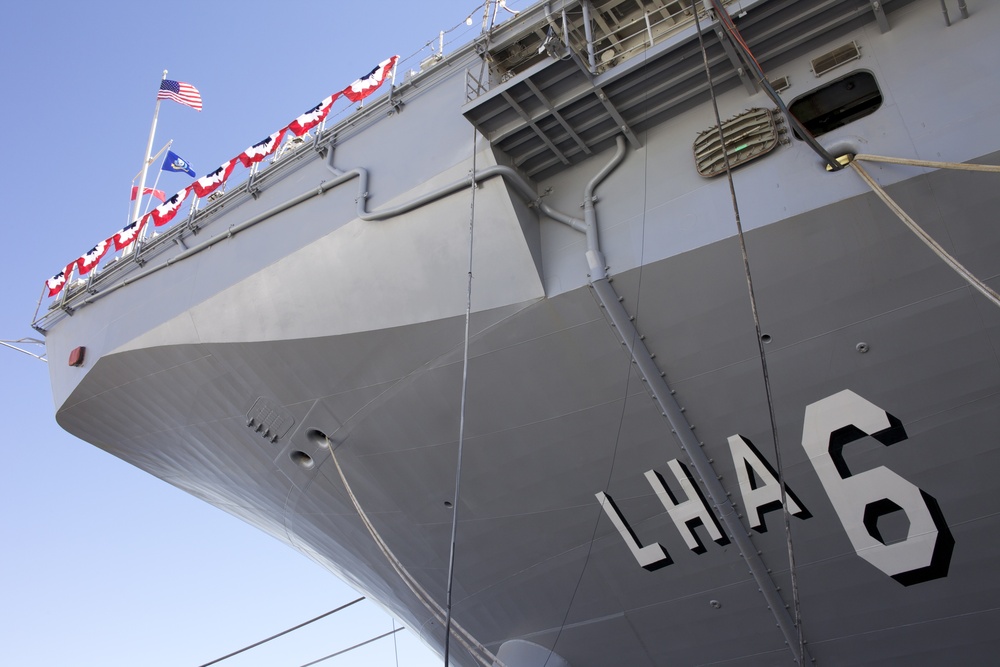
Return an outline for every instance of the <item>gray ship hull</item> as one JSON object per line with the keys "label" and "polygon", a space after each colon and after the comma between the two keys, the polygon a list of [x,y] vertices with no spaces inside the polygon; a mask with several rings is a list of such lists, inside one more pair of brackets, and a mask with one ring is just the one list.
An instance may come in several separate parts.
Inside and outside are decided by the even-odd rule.
{"label": "gray ship hull", "polygon": [[[518,183],[502,173],[440,195],[468,174],[512,161],[495,136],[476,136],[459,114],[483,122],[452,77],[430,71],[426,87],[401,88],[402,110],[342,129],[322,154],[312,151],[262,184],[258,198],[236,192],[200,223],[211,236],[265,213],[261,222],[194,255],[163,242],[151,245],[144,266],[107,269],[106,292],[78,293],[72,318],[54,308],[45,324],[59,424],[71,433],[284,540],[387,606],[432,644],[440,647],[453,511],[458,511],[453,614],[474,654],[484,649],[512,667],[534,665],[535,650],[570,665],[777,664],[794,660],[781,618],[799,626],[807,655],[823,665],[988,664],[997,651],[998,473],[1000,469],[1000,311],[931,253],[849,170],[831,173],[797,140],[734,173],[764,341],[759,345],[725,177],[707,182],[693,172],[688,141],[713,118],[708,104],[681,105],[668,120],[649,118],[622,161],[597,188],[599,235],[614,290],[682,410],[686,426],[733,505],[718,501],[664,409],[658,386],[629,352],[634,343],[588,280],[585,236],[539,212],[543,206],[577,215],[583,188],[612,158],[611,143],[596,141],[593,155],[527,179],[543,197],[527,199]],[[876,73],[886,99],[881,109],[823,138],[824,145],[961,162],[1000,163],[993,121],[1000,107],[997,87],[967,71],[992,68],[1000,7],[982,6],[967,20],[945,29],[937,2],[912,2],[889,14],[892,29],[883,34],[874,15],[864,15],[778,60],[796,79],[813,53],[852,38],[863,45],[860,67]],[[998,287],[997,175],[887,166],[871,170],[894,198],[975,275]],[[473,276],[460,500],[451,508],[458,450],[470,220],[474,215]],[[731,79],[720,98],[725,114],[762,104]],[[433,165],[431,178],[412,161],[374,150],[394,140]],[[364,220],[358,211],[383,211],[427,196],[430,201],[383,220]],[[279,204],[333,178],[339,184],[288,208]],[[773,610],[752,557],[788,610]],[[58,363],[79,345],[87,348],[83,368]],[[347,170],[361,163],[370,176],[368,193]],[[962,49],[946,64],[920,69],[949,49]],[[765,393],[759,349],[765,350],[772,401]],[[784,482],[790,532],[785,532],[778,479]],[[729,512],[735,512],[745,538],[732,534]],[[477,664],[453,643],[456,662]],[[957,108],[940,98],[963,95]]]}

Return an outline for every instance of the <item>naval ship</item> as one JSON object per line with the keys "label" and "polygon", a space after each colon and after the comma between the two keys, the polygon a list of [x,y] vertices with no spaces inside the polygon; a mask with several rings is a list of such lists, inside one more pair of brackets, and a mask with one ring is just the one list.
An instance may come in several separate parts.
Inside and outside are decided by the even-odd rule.
{"label": "naval ship", "polygon": [[54,295],[33,321],[45,337],[58,423],[68,432],[285,541],[383,605],[455,665],[525,667],[994,664],[1000,643],[1000,297],[1000,173],[999,2],[982,0],[548,0],[506,18],[503,5],[486,5],[483,32],[470,43],[396,75],[352,113],[336,123],[302,124],[262,146],[248,176],[224,163],[185,215],[167,201],[146,238],[123,229],[118,256],[99,248],[75,264],[88,273],[49,281]]}

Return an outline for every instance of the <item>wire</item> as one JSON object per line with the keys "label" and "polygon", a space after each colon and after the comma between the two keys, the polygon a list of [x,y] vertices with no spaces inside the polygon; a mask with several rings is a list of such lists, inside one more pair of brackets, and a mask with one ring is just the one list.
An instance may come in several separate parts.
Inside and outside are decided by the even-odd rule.
{"label": "wire", "polygon": [[473,129],[473,143],[470,214],[469,227],[469,243],[464,343],[457,460],[456,465],[454,498],[452,506],[452,521],[447,583],[445,629],[444,663],[445,667],[449,665],[450,638],[451,634],[453,587],[456,556],[456,548],[462,462],[463,455],[468,376],[473,265],[475,207],[475,197],[477,186],[475,178],[476,168],[476,154],[478,131]]}
{"label": "wire", "polygon": [[199,667],[207,667],[215,664],[244,652],[310,624],[362,601],[366,598],[363,596],[352,601],[293,627],[231,653],[203,664]]}
{"label": "wire", "polygon": [[392,624],[393,632],[392,630],[393,638],[393,644],[395,663],[395,667],[399,667],[398,647],[397,640],[395,636],[396,629],[395,628],[395,618],[392,618]]}
{"label": "wire", "polygon": [[310,667],[324,661],[351,651],[394,634],[406,628],[402,627],[402,626],[391,631],[364,641],[342,650],[336,652],[303,665],[300,667]]}
{"label": "wire", "polygon": [[[648,161],[649,153],[647,149],[644,153],[644,164],[643,171],[644,177],[642,211],[642,229],[639,246],[640,252],[636,292],[636,308],[633,314],[637,327],[633,329],[631,350],[638,336],[639,309],[644,261],[644,243],[646,227],[646,211],[648,182],[644,179],[648,172]],[[583,566],[564,616],[543,667],[546,667],[555,651],[563,631],[590,560],[600,522],[606,511],[604,506],[607,500],[601,500],[600,510],[590,540]],[[605,497],[608,494],[616,463],[628,402],[628,388],[632,380],[634,363],[630,354],[625,381],[624,396],[607,479],[604,486]],[[648,89],[643,95],[643,105],[648,107]],[[642,61],[646,62],[649,53],[644,52]]]}
{"label": "wire", "polygon": [[[720,6],[716,0],[710,0],[713,10],[726,33],[747,62],[767,96],[777,105],[789,124],[798,134],[828,165],[830,169],[836,171],[844,168],[815,138],[812,134],[791,112],[780,96],[768,80],[761,66],[740,34],[727,11]],[[699,27],[697,27],[699,40],[704,49],[703,39]],[[700,22],[695,11],[695,25],[700,27]]]}
{"label": "wire", "polygon": [[757,304],[752,280],[752,276],[732,173],[725,137],[710,69],[707,52],[702,35],[697,10],[695,13],[696,30],[701,50],[714,113],[717,124],[731,198],[755,330],[765,393],[774,447],[776,468],[777,472],[791,582],[794,624],[796,629],[798,645],[797,651],[793,650],[796,660],[800,665],[804,663],[805,649],[802,628],[798,586],[791,533],[790,516],[787,505],[787,498],[772,394]]}
{"label": "wire", "polygon": [[[419,583],[395,555],[381,536],[362,507],[344,473],[335,452],[331,449],[330,458],[359,517],[378,547],[401,580],[432,615],[436,621],[443,623],[444,610]],[[452,624],[456,632],[456,638],[483,667],[506,667],[487,648],[460,625],[456,622]]]}

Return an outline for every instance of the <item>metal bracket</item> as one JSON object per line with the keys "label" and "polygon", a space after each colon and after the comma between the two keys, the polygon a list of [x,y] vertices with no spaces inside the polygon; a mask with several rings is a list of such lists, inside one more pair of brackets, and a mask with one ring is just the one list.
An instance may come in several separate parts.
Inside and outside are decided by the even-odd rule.
{"label": "metal bracket", "polygon": [[748,94],[753,95],[757,93],[757,88],[755,83],[751,77],[747,74],[746,65],[739,57],[737,53],[724,30],[718,24],[714,30],[716,36],[723,47],[730,61],[737,72]]}
{"label": "metal bracket", "polygon": [[889,31],[890,27],[882,6],[881,0],[870,0],[870,4],[877,21],[880,31],[883,34]]}

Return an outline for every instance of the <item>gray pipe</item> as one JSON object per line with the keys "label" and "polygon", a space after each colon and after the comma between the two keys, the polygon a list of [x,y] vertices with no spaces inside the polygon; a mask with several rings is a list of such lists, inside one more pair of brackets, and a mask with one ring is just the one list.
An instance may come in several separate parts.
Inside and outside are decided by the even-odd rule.
{"label": "gray pipe", "polygon": [[617,141],[618,148],[614,157],[587,185],[584,192],[584,208],[588,245],[587,260],[591,270],[591,285],[626,347],[642,378],[648,385],[661,412],[698,474],[719,517],[738,548],[796,660],[801,665],[809,652],[804,657],[800,651],[795,622],[788,610],[769,571],[741,521],[735,505],[721,483],[719,476],[695,435],[693,429],[666,380],[643,341],[632,317],[628,314],[606,273],[603,255],[599,247],[594,191],[607,175],[618,166],[624,157],[625,138],[618,134]]}
{"label": "gray pipe", "polygon": [[611,161],[589,181],[584,190],[584,220],[586,229],[587,243],[586,257],[592,282],[606,277],[606,264],[604,256],[600,249],[599,238],[596,216],[594,189],[623,161],[625,154],[625,138],[618,134],[616,138],[617,150]]}
{"label": "gray pipe", "polygon": [[588,52],[589,66],[589,70],[592,75],[596,73],[596,60],[593,41],[590,12],[590,5],[589,0],[582,0],[583,18]]}
{"label": "gray pipe", "polygon": [[84,299],[77,307],[89,304],[145,277],[190,257],[293,207],[355,178],[359,180],[356,214],[358,218],[367,221],[378,221],[398,216],[470,186],[473,179],[476,183],[498,176],[503,177],[523,199],[549,217],[590,236],[586,222],[554,209],[541,201],[529,182],[511,167],[497,165],[485,168],[466,178],[451,183],[403,204],[371,212],[365,211],[368,197],[368,171],[360,167],[345,171],[339,170],[330,164],[334,152],[330,151],[326,166],[334,175],[333,180],[323,182],[318,186],[228,229],[170,258],[165,262],[139,272]]}

